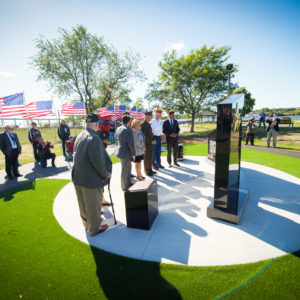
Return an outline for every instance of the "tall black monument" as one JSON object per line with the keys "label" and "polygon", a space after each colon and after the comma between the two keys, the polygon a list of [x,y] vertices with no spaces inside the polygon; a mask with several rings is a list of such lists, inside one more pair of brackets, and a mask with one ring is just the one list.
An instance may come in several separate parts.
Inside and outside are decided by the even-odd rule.
{"label": "tall black monument", "polygon": [[217,113],[217,127],[215,135],[215,148],[210,149],[210,152],[215,151],[215,153],[209,153],[210,158],[215,160],[215,176],[214,199],[214,203],[209,206],[207,210],[207,216],[210,217],[224,220],[233,223],[238,224],[248,197],[248,191],[244,186],[241,190],[240,183],[240,167],[241,149],[242,127],[241,114],[244,104],[244,94],[237,94],[229,97],[225,100],[218,104]]}

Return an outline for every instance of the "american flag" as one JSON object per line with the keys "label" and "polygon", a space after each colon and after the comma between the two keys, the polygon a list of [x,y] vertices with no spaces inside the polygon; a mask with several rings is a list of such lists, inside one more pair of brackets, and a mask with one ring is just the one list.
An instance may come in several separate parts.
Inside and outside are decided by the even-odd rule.
{"label": "american flag", "polygon": [[62,107],[61,114],[65,116],[85,116],[86,114],[84,106],[84,102],[82,101],[71,104],[63,104]]}
{"label": "american flag", "polygon": [[98,113],[99,117],[110,117],[114,116],[114,112],[115,108],[114,105],[111,105],[107,107],[103,107],[99,109],[98,108]]}
{"label": "american flag", "polygon": [[126,105],[112,105],[107,107],[103,107],[99,109],[98,110],[98,116],[101,117],[111,117],[111,118],[113,121],[121,118],[123,114],[126,110]]}
{"label": "american flag", "polygon": [[18,94],[11,95],[6,97],[0,98],[1,116],[1,117],[5,118],[6,117],[11,117],[20,116],[24,117],[26,116],[26,112],[24,100],[23,93],[16,93]]}
{"label": "american flag", "polygon": [[28,119],[29,119],[46,116],[55,116],[55,114],[53,112],[53,104],[52,100],[48,100],[50,101],[42,101],[32,102],[26,105],[27,114],[25,118]]}
{"label": "american flag", "polygon": [[145,117],[145,113],[144,115],[143,110],[141,107],[139,110],[138,108],[137,115],[137,119],[144,119]]}
{"label": "american flag", "polygon": [[130,116],[132,117],[136,117],[137,115],[137,109],[135,105],[133,108],[132,106],[132,109],[130,111]]}

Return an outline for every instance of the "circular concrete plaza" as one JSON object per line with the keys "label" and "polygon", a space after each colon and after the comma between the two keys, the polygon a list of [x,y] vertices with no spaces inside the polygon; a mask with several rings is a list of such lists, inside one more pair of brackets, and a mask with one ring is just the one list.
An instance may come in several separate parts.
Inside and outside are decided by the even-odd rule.
{"label": "circular concrete plaza", "polygon": [[[104,218],[109,227],[107,231],[90,238],[83,226],[80,216],[75,191],[72,183],[67,184],[58,194],[54,203],[54,214],[61,227],[70,235],[83,242],[112,253],[137,259],[167,263],[203,266],[238,264],[248,263],[280,256],[300,249],[300,179],[272,168],[252,163],[242,162],[241,167],[241,183],[247,183],[249,190],[249,197],[239,226],[206,217],[206,213],[208,205],[213,201],[214,185],[214,166],[204,157],[191,156],[185,158],[180,167],[165,168],[159,171],[154,177],[158,183],[158,191],[159,213],[151,229],[145,230],[126,228],[125,200],[120,185],[121,164],[113,164],[113,174],[111,182],[111,190],[118,224],[114,225],[111,208],[104,208]],[[70,178],[70,172],[65,172],[51,178]],[[107,188],[105,188],[105,198],[109,200]],[[161,163],[167,166],[164,156]]]}

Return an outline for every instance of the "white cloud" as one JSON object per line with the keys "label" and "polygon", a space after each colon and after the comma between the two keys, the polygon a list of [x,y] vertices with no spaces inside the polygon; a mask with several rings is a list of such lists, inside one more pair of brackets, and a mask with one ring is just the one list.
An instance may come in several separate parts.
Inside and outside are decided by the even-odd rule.
{"label": "white cloud", "polygon": [[169,51],[173,50],[177,51],[181,51],[185,46],[183,42],[179,41],[179,42],[170,43],[170,41],[165,49],[165,51]]}
{"label": "white cloud", "polygon": [[15,74],[7,72],[0,72],[0,76],[7,77],[15,77]]}

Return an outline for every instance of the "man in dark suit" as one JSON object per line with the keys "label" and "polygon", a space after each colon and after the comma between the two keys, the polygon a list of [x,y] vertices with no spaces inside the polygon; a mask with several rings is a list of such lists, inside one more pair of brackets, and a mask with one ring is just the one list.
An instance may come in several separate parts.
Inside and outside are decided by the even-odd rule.
{"label": "man in dark suit", "polygon": [[17,134],[12,132],[13,128],[11,126],[7,125],[6,127],[5,125],[5,131],[0,136],[0,148],[4,155],[5,155],[5,160],[7,177],[8,179],[12,179],[15,177],[13,176],[18,177],[23,176],[19,173],[18,168],[18,157],[20,153],[21,155],[21,146],[19,142]]}
{"label": "man in dark suit", "polygon": [[178,145],[178,135],[180,131],[180,129],[177,120],[174,119],[174,112],[173,111],[169,112],[169,118],[163,122],[163,132],[166,136],[167,150],[167,160],[169,164],[169,167],[171,167],[171,157],[172,147],[173,149],[173,155],[174,165],[179,166],[181,166],[177,163]]}

